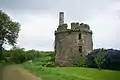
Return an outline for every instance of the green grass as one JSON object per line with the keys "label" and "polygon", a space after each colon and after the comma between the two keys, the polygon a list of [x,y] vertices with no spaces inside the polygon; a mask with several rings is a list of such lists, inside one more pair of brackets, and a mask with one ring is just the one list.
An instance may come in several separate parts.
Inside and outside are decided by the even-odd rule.
{"label": "green grass", "polygon": [[42,78],[44,79],[42,80],[120,80],[120,71],[108,70],[101,70],[89,68],[85,68],[73,67],[55,67],[57,68],[43,67],[39,66],[34,63],[32,64],[24,63],[23,66],[31,72],[36,75]]}
{"label": "green grass", "polygon": [[10,64],[3,62],[1,62],[0,60],[0,68],[6,66]]}

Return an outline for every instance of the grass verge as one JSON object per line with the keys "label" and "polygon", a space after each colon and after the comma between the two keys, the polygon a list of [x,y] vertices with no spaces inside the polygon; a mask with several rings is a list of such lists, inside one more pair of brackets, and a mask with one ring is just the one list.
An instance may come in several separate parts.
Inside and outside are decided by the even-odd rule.
{"label": "grass verge", "polygon": [[120,78],[120,71],[106,70],[101,70],[89,68],[85,68],[73,67],[57,67],[53,68],[47,67],[42,67],[38,65],[35,63],[30,64],[26,63],[24,63],[23,66],[31,72],[36,75],[40,77],[44,80],[119,80]]}

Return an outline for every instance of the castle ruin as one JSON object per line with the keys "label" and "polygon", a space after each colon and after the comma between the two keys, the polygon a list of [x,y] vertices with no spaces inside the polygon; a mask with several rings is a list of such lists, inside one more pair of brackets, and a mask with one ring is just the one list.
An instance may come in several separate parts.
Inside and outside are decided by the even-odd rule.
{"label": "castle ruin", "polygon": [[55,32],[55,51],[56,55],[55,58],[55,62],[57,65],[64,66],[70,66],[74,64],[76,60],[77,57],[80,56],[89,54],[92,50],[93,48],[92,33],[88,24],[80,23],[82,24],[76,23],[71,23],[71,29],[68,29],[68,25],[64,23],[64,12],[60,12],[59,15],[59,25],[56,31]]}

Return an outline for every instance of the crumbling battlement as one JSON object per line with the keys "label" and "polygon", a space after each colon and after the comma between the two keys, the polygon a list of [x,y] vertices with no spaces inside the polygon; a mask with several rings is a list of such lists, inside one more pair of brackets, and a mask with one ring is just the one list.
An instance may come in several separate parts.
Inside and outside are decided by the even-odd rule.
{"label": "crumbling battlement", "polygon": [[66,32],[72,31],[75,32],[79,32],[79,31],[83,32],[87,32],[92,34],[92,30],[91,32],[90,27],[88,24],[81,23],[80,25],[77,21],[76,23],[74,22],[71,23],[71,27],[72,28],[68,29],[68,25],[67,24],[63,24],[58,26],[57,31],[55,31],[55,33]]}
{"label": "crumbling battlement", "polygon": [[67,24],[64,23],[64,12],[60,12],[59,15],[59,25],[56,31],[55,32],[55,47],[54,45],[55,53],[55,64],[61,66],[71,66],[75,64],[76,64],[77,58],[80,56],[88,55],[93,49],[92,33],[92,31],[90,29],[89,25],[87,24],[82,23],[74,22],[71,23],[70,29],[69,29]]}

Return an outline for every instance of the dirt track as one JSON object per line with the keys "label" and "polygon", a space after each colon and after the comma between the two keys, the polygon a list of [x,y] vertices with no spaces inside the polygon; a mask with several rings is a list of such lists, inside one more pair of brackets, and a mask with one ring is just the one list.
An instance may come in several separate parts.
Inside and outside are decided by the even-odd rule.
{"label": "dirt track", "polygon": [[1,68],[0,69],[0,80],[41,80],[41,79],[30,73],[25,69],[18,65],[12,65],[8,66],[5,67]]}

